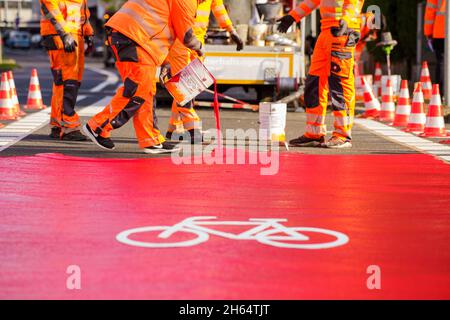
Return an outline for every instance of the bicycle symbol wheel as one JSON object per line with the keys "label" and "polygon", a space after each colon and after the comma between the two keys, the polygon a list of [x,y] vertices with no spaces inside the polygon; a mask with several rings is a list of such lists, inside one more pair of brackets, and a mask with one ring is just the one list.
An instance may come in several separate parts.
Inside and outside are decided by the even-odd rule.
{"label": "bicycle symbol wheel", "polygon": [[142,233],[146,233],[156,231],[160,231],[160,233],[169,229],[173,227],[165,226],[149,226],[145,227],[142,227],[126,230],[120,233],[116,236],[116,240],[124,244],[140,247],[151,248],[165,248],[184,247],[188,247],[197,245],[206,241],[208,241],[209,237],[207,233],[200,231],[187,229],[183,229],[177,230],[177,233],[180,232],[190,233],[196,235],[197,237],[193,239],[184,241],[174,242],[147,242],[135,240],[130,239],[130,236],[135,234]]}
{"label": "bicycle symbol wheel", "polygon": [[261,243],[268,245],[282,248],[301,249],[326,249],[341,246],[349,242],[348,236],[342,233],[330,230],[318,228],[306,227],[293,227],[288,229],[290,230],[301,233],[301,232],[316,233],[328,235],[333,237],[336,239],[334,241],[322,243],[292,243],[295,241],[301,242],[305,242],[304,240],[296,239],[295,237],[287,235],[283,236],[278,236],[273,234],[280,233],[280,230],[273,229],[261,232],[255,235],[256,240]]}

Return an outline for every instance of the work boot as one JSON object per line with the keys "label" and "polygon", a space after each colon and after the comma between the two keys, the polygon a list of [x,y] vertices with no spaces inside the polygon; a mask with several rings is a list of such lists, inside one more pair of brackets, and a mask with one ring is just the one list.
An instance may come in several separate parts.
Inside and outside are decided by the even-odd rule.
{"label": "work boot", "polygon": [[51,133],[49,135],[50,138],[55,139],[60,139],[61,137],[61,128],[59,127],[52,127],[51,129]]}
{"label": "work boot", "polygon": [[178,145],[166,141],[161,144],[149,147],[147,147],[143,149],[144,153],[149,154],[161,154],[177,152],[181,150],[181,148],[177,146]]}
{"label": "work boot", "polygon": [[294,147],[318,147],[325,142],[325,140],[323,136],[317,139],[315,139],[309,138],[303,135],[298,138],[294,139],[289,141],[289,146]]}
{"label": "work boot", "polygon": [[173,132],[169,131],[167,131],[165,137],[167,140],[171,140],[172,138]]}
{"label": "work boot", "polygon": [[113,142],[110,138],[105,138],[97,134],[92,130],[88,124],[85,124],[82,128],[84,134],[98,146],[101,148],[108,150],[112,150],[116,148]]}
{"label": "work boot", "polygon": [[86,136],[83,135],[80,130],[75,130],[77,131],[72,131],[68,133],[63,133],[61,137],[61,140],[68,141],[85,141],[87,140]]}
{"label": "work boot", "polygon": [[200,129],[190,129],[192,130],[188,130],[190,137],[190,143],[193,144],[201,144],[203,141],[203,135]]}
{"label": "work boot", "polygon": [[326,142],[327,143],[322,143],[321,147],[328,148],[337,149],[352,148],[352,143],[350,139],[341,138],[336,136],[333,136],[333,137]]}
{"label": "work boot", "polygon": [[[167,140],[174,142],[186,141],[186,132],[181,133],[179,132],[175,132],[167,131],[165,136]],[[174,136],[178,137],[176,138],[178,139],[173,139]]]}

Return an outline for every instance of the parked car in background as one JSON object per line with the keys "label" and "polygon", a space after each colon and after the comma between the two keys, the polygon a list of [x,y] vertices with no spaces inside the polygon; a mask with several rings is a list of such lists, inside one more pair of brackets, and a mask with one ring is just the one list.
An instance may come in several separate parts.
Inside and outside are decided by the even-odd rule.
{"label": "parked car in background", "polygon": [[6,39],[5,44],[8,47],[12,48],[16,48],[29,49],[31,46],[31,36],[29,32],[21,31],[11,31]]}
{"label": "parked car in background", "polygon": [[42,36],[39,34],[33,34],[30,39],[31,43],[31,46],[34,48],[41,48],[42,46]]}

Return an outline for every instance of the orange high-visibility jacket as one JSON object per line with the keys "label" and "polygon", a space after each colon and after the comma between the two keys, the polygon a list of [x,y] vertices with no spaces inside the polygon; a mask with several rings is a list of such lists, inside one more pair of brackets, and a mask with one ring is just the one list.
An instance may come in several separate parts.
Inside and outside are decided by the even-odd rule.
{"label": "orange high-visibility jacket", "polygon": [[150,54],[157,65],[161,65],[164,61],[170,49],[176,38],[183,44],[186,33],[193,27],[198,3],[197,0],[128,0],[110,19],[105,25],[123,34],[134,41]]}
{"label": "orange high-visibility jacket", "polygon": [[40,23],[41,29],[41,35],[53,35],[67,33],[89,36],[94,33],[91,25],[89,21],[90,13],[87,4],[87,0],[65,0],[61,1],[55,0],[40,0],[41,10],[41,15],[42,15]]}
{"label": "orange high-visibility jacket", "polygon": [[425,15],[424,29],[424,33],[426,37],[438,38],[440,39],[445,38],[445,31],[446,25],[445,27],[446,11],[446,0],[427,0]]}
{"label": "orange high-visibility jacket", "polygon": [[360,15],[364,0],[304,0],[295,8],[289,14],[298,22],[304,17],[310,14],[314,10],[320,7],[321,21],[322,29],[326,29],[337,26],[339,25],[339,21],[343,19],[348,23],[348,27],[357,30],[360,28]]}
{"label": "orange high-visibility jacket", "polygon": [[198,6],[196,18],[194,28],[194,32],[196,36],[200,41],[204,42],[205,37],[208,27],[211,10],[220,27],[229,31],[231,31],[233,28],[232,22],[223,3],[223,0],[207,0]]}

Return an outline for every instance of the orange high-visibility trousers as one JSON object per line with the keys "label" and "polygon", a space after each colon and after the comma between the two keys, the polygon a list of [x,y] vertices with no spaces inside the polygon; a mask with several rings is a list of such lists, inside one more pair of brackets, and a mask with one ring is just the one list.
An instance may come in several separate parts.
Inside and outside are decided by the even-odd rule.
{"label": "orange high-visibility trousers", "polygon": [[[200,118],[194,109],[194,102],[191,101],[182,107],[173,100],[172,107],[172,113],[169,119],[168,132],[173,132],[179,130],[179,131],[195,129],[201,129],[202,127]],[[167,60],[170,63],[172,75],[174,75],[180,71],[190,63],[195,58],[194,54],[179,41],[177,39],[176,41],[170,50]]]}
{"label": "orange high-visibility trousers", "polygon": [[133,122],[139,145],[142,148],[157,145],[165,141],[158,128],[156,115],[154,109],[153,98],[156,93],[156,66],[154,60],[150,54],[132,40],[125,36],[117,32],[113,31],[109,39],[110,46],[116,59],[116,66],[123,82],[123,86],[119,88],[109,104],[99,113],[89,120],[88,124],[96,133],[106,138],[110,137],[111,130],[119,128],[133,118]]}
{"label": "orange high-visibility trousers", "polygon": [[53,84],[51,106],[51,112],[50,127],[60,127],[63,133],[67,133],[72,131],[79,130],[80,124],[79,117],[75,110],[75,106],[81,81],[83,76],[84,66],[84,40],[82,36],[73,34],[78,46],[75,51],[70,53],[64,51],[62,42],[59,36],[44,36],[44,45],[47,50],[49,56],[51,69],[53,77]]}
{"label": "orange high-visibility trousers", "polygon": [[312,58],[310,70],[305,85],[305,101],[307,117],[307,123],[305,136],[316,139],[326,135],[325,119],[329,96],[331,97],[332,107],[334,118],[334,130],[333,135],[344,139],[351,139],[351,131],[353,124],[355,100],[354,54],[356,43],[352,38],[346,35],[341,37],[334,37],[329,29],[324,29],[321,33],[317,41]]}

